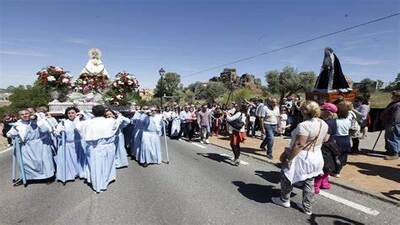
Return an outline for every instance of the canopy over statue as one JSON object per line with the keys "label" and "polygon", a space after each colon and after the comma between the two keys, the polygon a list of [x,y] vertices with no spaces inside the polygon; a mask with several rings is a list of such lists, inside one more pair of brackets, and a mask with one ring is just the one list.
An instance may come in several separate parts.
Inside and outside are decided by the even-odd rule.
{"label": "canopy over statue", "polygon": [[82,71],[81,74],[86,74],[100,76],[107,76],[108,78],[108,73],[101,59],[102,54],[100,50],[96,48],[93,48],[88,51],[89,60],[85,67]]}

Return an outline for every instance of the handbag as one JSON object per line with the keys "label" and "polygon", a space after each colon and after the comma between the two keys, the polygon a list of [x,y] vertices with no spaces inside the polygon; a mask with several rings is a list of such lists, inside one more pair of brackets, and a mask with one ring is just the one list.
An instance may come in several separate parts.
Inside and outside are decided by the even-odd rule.
{"label": "handbag", "polygon": [[356,115],[352,112],[350,112],[352,116],[351,122],[351,126],[349,130],[349,134],[351,137],[352,138],[358,138],[362,136],[360,130],[361,132],[361,127],[358,121],[357,120]]}
{"label": "handbag", "polygon": [[240,116],[240,117],[232,121],[228,121],[228,124],[232,127],[237,130],[240,130],[245,124],[242,120],[242,112]]}
{"label": "handbag", "polygon": [[323,172],[328,173],[335,174],[339,173],[342,167],[342,163],[340,161],[339,157],[340,153],[340,149],[333,137],[331,137],[327,142],[323,143],[321,149],[324,162]]}

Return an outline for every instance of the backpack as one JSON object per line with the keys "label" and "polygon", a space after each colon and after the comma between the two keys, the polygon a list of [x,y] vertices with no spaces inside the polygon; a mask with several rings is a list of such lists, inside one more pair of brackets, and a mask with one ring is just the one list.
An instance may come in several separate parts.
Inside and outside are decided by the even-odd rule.
{"label": "backpack", "polygon": [[232,121],[228,121],[228,124],[232,127],[237,130],[240,130],[245,124],[242,120],[242,116],[243,114],[241,113],[240,117]]}

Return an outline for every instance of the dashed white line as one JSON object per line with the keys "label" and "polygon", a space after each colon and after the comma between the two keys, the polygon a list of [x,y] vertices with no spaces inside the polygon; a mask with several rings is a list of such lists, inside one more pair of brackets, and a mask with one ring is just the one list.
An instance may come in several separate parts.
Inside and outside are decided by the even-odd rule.
{"label": "dashed white line", "polygon": [[200,144],[192,142],[192,144],[198,147],[205,149],[206,147]]}
{"label": "dashed white line", "polygon": [[321,195],[327,198],[343,204],[360,211],[373,216],[377,216],[379,213],[379,211],[366,207],[357,203],[355,203],[341,197],[328,193],[324,191],[320,191],[320,195]]}
{"label": "dashed white line", "polygon": [[10,146],[9,148],[2,151],[0,151],[0,155],[1,154],[5,153],[11,150],[12,148]]}

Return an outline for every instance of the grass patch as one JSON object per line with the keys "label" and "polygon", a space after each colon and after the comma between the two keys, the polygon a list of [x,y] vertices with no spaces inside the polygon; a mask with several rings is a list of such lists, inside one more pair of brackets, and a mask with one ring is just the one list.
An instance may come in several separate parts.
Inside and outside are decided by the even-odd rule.
{"label": "grass patch", "polygon": [[385,92],[374,92],[376,93],[371,93],[370,102],[371,109],[372,108],[385,108],[391,101],[391,93]]}

